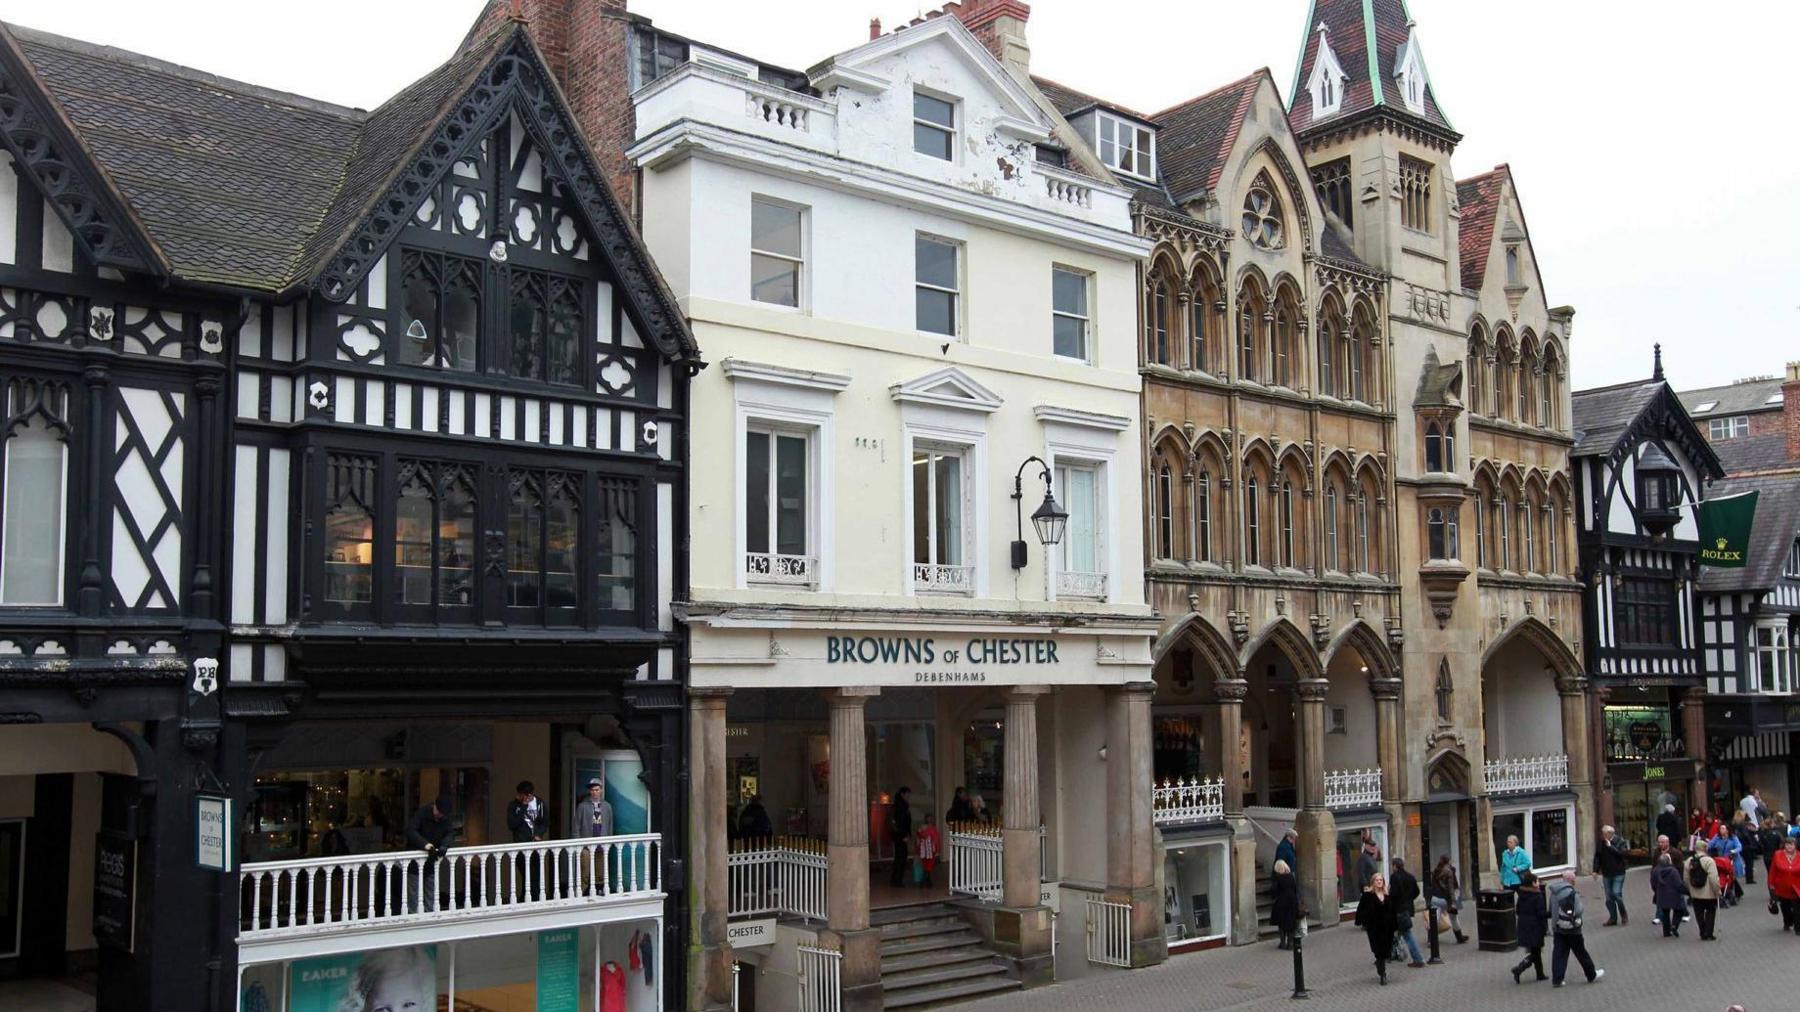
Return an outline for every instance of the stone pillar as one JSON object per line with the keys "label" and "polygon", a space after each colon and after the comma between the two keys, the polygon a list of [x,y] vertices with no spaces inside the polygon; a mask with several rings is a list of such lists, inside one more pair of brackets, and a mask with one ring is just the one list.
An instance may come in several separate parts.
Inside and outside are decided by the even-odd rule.
{"label": "stone pillar", "polygon": [[1371,678],[1370,688],[1375,701],[1376,719],[1377,765],[1382,772],[1382,802],[1389,821],[1389,857],[1404,857],[1417,873],[1424,877],[1431,869],[1423,867],[1422,840],[1418,826],[1408,826],[1405,816],[1402,751],[1403,721],[1401,705],[1402,681],[1398,678]]}
{"label": "stone pillar", "polygon": [[1697,807],[1710,811],[1714,804],[1709,792],[1710,772],[1707,758],[1704,707],[1704,688],[1696,686],[1684,690],[1679,705],[1680,726],[1688,757],[1695,761],[1695,775],[1690,789],[1689,808]]}
{"label": "stone pillar", "polygon": [[845,687],[827,691],[830,714],[830,778],[828,794],[829,821],[827,887],[827,927],[820,939],[843,951],[840,975],[844,1012],[874,1012],[882,1007],[880,972],[879,932],[870,928],[868,808],[865,743],[865,703],[881,691],[875,687]]}
{"label": "stone pillar", "polygon": [[1255,832],[1244,812],[1243,763],[1239,748],[1243,702],[1248,692],[1248,682],[1241,678],[1220,679],[1214,683],[1218,728],[1213,748],[1218,749],[1223,788],[1222,796],[1225,819],[1232,833],[1229,871],[1233,901],[1230,942],[1235,945],[1255,943],[1260,938],[1256,891],[1257,881]]}
{"label": "stone pillar", "polygon": [[1037,703],[1051,690],[1044,686],[1019,686],[1006,689],[1004,728],[1004,791],[1001,838],[1003,851],[1001,903],[993,913],[994,947],[1008,957],[1026,987],[1049,982],[1055,977],[1051,956],[1051,918],[1049,909],[1041,904],[1040,796]]}
{"label": "stone pillar", "polygon": [[1590,783],[1594,786],[1596,826],[1616,825],[1608,762],[1608,753],[1605,738],[1605,705],[1611,694],[1606,687],[1594,684],[1590,679],[1587,705]]}
{"label": "stone pillar", "polygon": [[1563,748],[1568,757],[1569,787],[1576,796],[1576,864],[1581,870],[1592,871],[1592,857],[1599,833],[1599,823],[1595,821],[1593,786],[1591,780],[1592,763],[1588,722],[1588,680],[1578,676],[1563,676],[1556,679],[1561,706]]}
{"label": "stone pillar", "polygon": [[694,928],[689,944],[689,1010],[723,1010],[731,1007],[731,948],[727,934],[728,903],[728,850],[726,764],[726,704],[732,688],[694,688],[689,691],[689,829],[691,873],[688,880],[689,904]]}
{"label": "stone pillar", "polygon": [[1130,904],[1131,965],[1135,967],[1162,962],[1166,957],[1166,940],[1163,933],[1163,905],[1156,884],[1158,851],[1155,845],[1152,785],[1153,746],[1151,704],[1156,684],[1145,680],[1109,688],[1106,701],[1107,851],[1107,901]]}
{"label": "stone pillar", "polygon": [[1327,679],[1298,680],[1295,690],[1298,700],[1299,754],[1302,806],[1294,824],[1299,836],[1297,849],[1301,867],[1296,870],[1304,902],[1325,925],[1336,924],[1337,894],[1338,889],[1335,856],[1336,820],[1325,804],[1324,773],[1325,702],[1329,687]]}

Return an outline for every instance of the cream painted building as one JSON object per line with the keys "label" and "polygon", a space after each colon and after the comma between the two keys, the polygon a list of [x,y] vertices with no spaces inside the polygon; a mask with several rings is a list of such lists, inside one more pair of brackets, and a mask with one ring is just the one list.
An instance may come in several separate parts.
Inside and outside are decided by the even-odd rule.
{"label": "cream painted building", "polygon": [[[995,8],[986,20],[927,19],[797,73],[705,46],[640,28],[637,46],[663,60],[633,83],[643,232],[711,364],[692,384],[691,593],[676,609],[691,631],[691,1006],[716,1007],[729,1000],[732,964],[764,1002],[786,1002],[813,946],[836,953],[847,1007],[1047,980],[1058,911],[1066,958],[1079,959],[1088,910],[1149,917],[1153,888],[1148,813],[1150,640],[1157,627],[1143,592],[1137,331],[1137,263],[1151,243],[1133,234],[1128,190],[1067,149],[1068,127],[1023,72],[1021,26]],[[914,884],[906,857],[919,841],[895,824],[904,785],[914,831],[929,814],[946,823],[960,787],[984,802],[990,818],[964,833],[944,824],[935,890]],[[961,917],[994,970],[943,977],[932,952],[909,956],[908,924]],[[1066,515],[1053,545],[1035,529],[1046,513]],[[757,885],[765,873],[785,883],[776,897]]]}

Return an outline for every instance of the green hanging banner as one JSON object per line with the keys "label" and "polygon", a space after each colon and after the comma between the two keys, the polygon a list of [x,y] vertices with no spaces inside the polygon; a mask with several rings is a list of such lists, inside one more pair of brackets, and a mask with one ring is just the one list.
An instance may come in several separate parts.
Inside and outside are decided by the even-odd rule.
{"label": "green hanging banner", "polygon": [[1729,496],[1701,501],[1699,508],[1699,547],[1698,560],[1701,565],[1723,568],[1742,568],[1746,563],[1759,491],[1752,491]]}

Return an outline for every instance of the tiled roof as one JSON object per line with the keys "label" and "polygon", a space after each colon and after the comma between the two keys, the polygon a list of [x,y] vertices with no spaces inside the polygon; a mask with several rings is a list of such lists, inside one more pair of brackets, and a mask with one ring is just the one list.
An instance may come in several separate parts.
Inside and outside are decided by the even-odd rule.
{"label": "tiled roof", "polygon": [[[1712,441],[1711,445],[1727,474],[1735,475],[1779,469],[1800,472],[1800,461],[1788,457],[1785,433],[1776,432],[1762,435],[1746,436]],[[1800,485],[1800,475],[1791,474],[1788,480]]]}
{"label": "tiled roof", "polygon": [[7,25],[45,87],[169,261],[178,278],[273,290],[291,279],[300,247],[313,233],[335,193],[364,113],[217,77],[133,53]]}
{"label": "tiled roof", "polygon": [[1662,380],[1647,380],[1574,392],[1572,396],[1572,415],[1575,443],[1571,451],[1572,456],[1589,456],[1609,453],[1628,429],[1666,386]]}
{"label": "tiled roof", "polygon": [[1457,197],[1461,213],[1459,236],[1460,250],[1461,282],[1465,289],[1478,290],[1482,282],[1490,252],[1502,193],[1509,174],[1507,167],[1502,165],[1484,174],[1457,182]]}
{"label": "tiled roof", "polygon": [[1067,117],[1096,106],[1121,113],[1151,123],[1157,122],[1154,118],[1126,106],[1085,93],[1056,81],[1037,75],[1032,75],[1031,80],[1052,104],[1060,114]]}
{"label": "tiled roof", "polygon": [[[1680,392],[1677,395],[1693,416],[1699,418],[1783,410],[1782,401],[1768,402],[1771,397],[1781,393],[1784,380],[1778,377],[1770,377],[1765,379],[1747,380],[1725,385]],[[1699,406],[1711,402],[1714,406],[1704,411],[1699,410]]]}
{"label": "tiled roof", "polygon": [[1165,187],[1177,202],[1217,186],[1225,163],[1237,138],[1258,85],[1270,75],[1266,69],[1160,112],[1152,118],[1163,125],[1158,134],[1157,160]]}
{"label": "tiled roof", "polygon": [[1704,592],[1726,592],[1770,589],[1782,580],[1782,568],[1800,528],[1800,483],[1793,474],[1732,478],[1716,482],[1707,490],[1706,499],[1715,499],[1751,491],[1759,492],[1745,566],[1738,568],[1702,567],[1699,585]]}
{"label": "tiled roof", "polygon": [[1409,119],[1420,120],[1450,134],[1455,132],[1439,105],[1434,86],[1428,82],[1423,117],[1409,111],[1401,99],[1395,74],[1398,53],[1408,40],[1410,19],[1404,0],[1313,0],[1310,16],[1305,23],[1302,51],[1290,100],[1290,118],[1297,132],[1313,127],[1311,94],[1306,88],[1319,54],[1319,25],[1326,25],[1329,44],[1348,78],[1340,110],[1322,123],[1383,107]]}

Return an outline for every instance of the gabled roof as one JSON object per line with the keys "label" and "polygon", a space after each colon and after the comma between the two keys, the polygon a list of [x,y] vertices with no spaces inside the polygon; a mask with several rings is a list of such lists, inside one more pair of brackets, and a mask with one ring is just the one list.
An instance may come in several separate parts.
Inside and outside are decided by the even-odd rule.
{"label": "gabled roof", "polygon": [[[1382,111],[1431,130],[1452,141],[1460,139],[1441,108],[1434,87],[1427,81],[1423,116],[1411,112],[1402,101],[1396,76],[1404,50],[1413,34],[1412,22],[1404,0],[1313,0],[1304,26],[1300,58],[1290,99],[1290,118],[1297,134],[1363,114]],[[1318,58],[1321,25],[1326,26],[1330,46],[1348,76],[1340,111],[1319,122],[1314,122],[1311,94],[1302,87],[1311,78]]]}
{"label": "gabled roof", "polygon": [[1503,164],[1486,173],[1457,182],[1457,197],[1461,213],[1459,233],[1461,280],[1464,290],[1479,290],[1485,274],[1488,258],[1492,249],[1496,222],[1508,173]]}
{"label": "gabled roof", "polygon": [[1151,126],[1162,126],[1155,118],[1125,106],[1083,92],[1043,76],[1033,74],[1031,80],[1064,118],[1075,117],[1091,109],[1098,108],[1140,121]]}
{"label": "gabled roof", "polygon": [[1744,436],[1713,441],[1712,446],[1726,473],[1732,475],[1779,470],[1788,474],[1788,480],[1800,485],[1800,461],[1789,457],[1786,436],[1782,431],[1759,435]]}
{"label": "gabled roof", "polygon": [[1752,528],[1746,565],[1739,568],[1702,567],[1699,585],[1703,592],[1719,593],[1773,588],[1781,581],[1783,568],[1795,539],[1800,533],[1800,481],[1792,474],[1726,479],[1715,483],[1707,490],[1706,499],[1713,499],[1753,491],[1759,492]]}
{"label": "gabled roof", "polygon": [[1266,80],[1273,84],[1269,71],[1265,68],[1248,76],[1155,114],[1153,119],[1164,125],[1158,136],[1158,165],[1166,188],[1177,203],[1217,187],[1227,160],[1237,139],[1258,86]]}
{"label": "gabled roof", "polygon": [[1725,473],[1715,453],[1688,416],[1674,392],[1660,376],[1660,365],[1658,378],[1573,392],[1572,399],[1573,457],[1610,456],[1634,441],[1634,436],[1652,432],[1673,440],[1688,458],[1702,479],[1723,477]]}
{"label": "gabled roof", "polygon": [[[1776,412],[1783,410],[1783,402],[1778,399],[1771,403],[1769,398],[1782,393],[1784,380],[1777,376],[1757,379],[1748,379],[1724,385],[1679,392],[1678,395],[1691,413],[1697,418],[1703,418],[1754,413],[1765,411]],[[1710,403],[1714,406],[1702,412],[1698,407]]]}
{"label": "gabled roof", "polygon": [[438,177],[501,116],[516,107],[545,150],[545,166],[587,214],[597,254],[619,277],[644,338],[671,358],[698,359],[693,338],[635,230],[616,202],[522,23],[504,21],[375,110],[367,113],[218,77],[125,51],[12,26],[0,26],[0,81],[30,118],[14,117],[3,132],[17,160],[21,136],[55,135],[56,176],[31,180],[56,199],[55,185],[80,184],[69,199],[55,202],[86,250],[97,262],[151,273],[169,281],[284,294],[316,283],[327,298],[342,292],[378,260]]}

